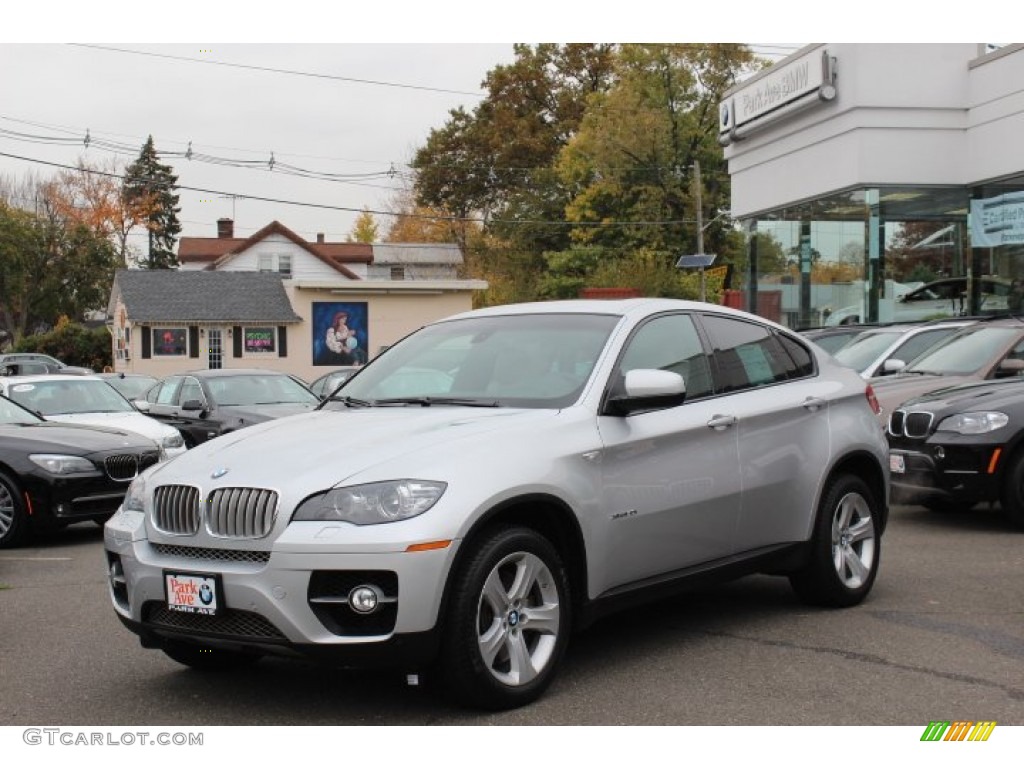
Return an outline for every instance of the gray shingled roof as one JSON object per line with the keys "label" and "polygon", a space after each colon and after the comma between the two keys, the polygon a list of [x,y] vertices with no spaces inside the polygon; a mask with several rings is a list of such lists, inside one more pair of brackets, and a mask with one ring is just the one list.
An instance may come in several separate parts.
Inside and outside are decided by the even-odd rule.
{"label": "gray shingled roof", "polygon": [[115,275],[113,295],[119,290],[131,322],[174,322],[268,323],[281,324],[301,322],[301,318],[293,311],[279,275],[270,273],[227,271],[119,270]]}

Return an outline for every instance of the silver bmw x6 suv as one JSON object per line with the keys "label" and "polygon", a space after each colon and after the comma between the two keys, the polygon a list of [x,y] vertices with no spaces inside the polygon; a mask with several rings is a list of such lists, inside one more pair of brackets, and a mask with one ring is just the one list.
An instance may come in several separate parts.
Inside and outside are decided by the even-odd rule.
{"label": "silver bmw x6 suv", "polygon": [[888,454],[869,385],[808,341],[758,317],[709,304],[638,298],[621,302],[581,301],[505,306],[465,313],[425,327],[396,344],[350,379],[317,412],[282,418],[210,441],[138,477],[104,532],[111,598],[118,618],[148,646],[197,669],[249,664],[265,654],[303,655],[342,665],[385,664],[432,674],[462,703],[492,709],[520,706],[538,697],[553,679],[572,632],[607,610],[712,578],[729,579],[758,571],[788,576],[800,597],[812,604],[847,607],[865,599],[876,576],[887,513]]}

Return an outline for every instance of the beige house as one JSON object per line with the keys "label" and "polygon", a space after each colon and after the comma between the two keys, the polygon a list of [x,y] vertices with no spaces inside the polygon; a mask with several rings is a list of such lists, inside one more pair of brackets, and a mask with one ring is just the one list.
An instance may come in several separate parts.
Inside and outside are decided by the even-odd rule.
{"label": "beige house", "polygon": [[150,374],[158,377],[203,368],[259,367],[285,371],[310,381],[335,367],[362,364],[421,325],[471,308],[473,292],[488,287],[484,281],[458,279],[461,254],[456,246],[444,244],[373,244],[308,242],[276,221],[246,239],[233,238],[229,219],[219,221],[218,238],[182,238],[179,247],[180,270],[118,270],[107,307],[107,326],[111,330],[115,371]]}

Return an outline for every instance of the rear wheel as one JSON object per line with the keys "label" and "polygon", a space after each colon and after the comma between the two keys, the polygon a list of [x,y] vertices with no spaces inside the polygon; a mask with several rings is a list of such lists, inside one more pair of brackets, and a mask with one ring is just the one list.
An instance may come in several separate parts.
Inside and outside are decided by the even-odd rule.
{"label": "rear wheel", "polygon": [[482,540],[453,583],[453,591],[450,597],[441,660],[441,678],[451,695],[461,704],[496,710],[523,706],[539,697],[552,681],[567,643],[571,624],[568,581],[563,564],[551,543],[538,533],[528,528],[514,527],[497,530]]}
{"label": "rear wheel", "polygon": [[808,562],[802,569],[790,576],[792,586],[803,601],[810,604],[835,607],[855,605],[863,600],[871,589],[878,570],[880,553],[880,510],[872,492],[865,482],[854,475],[839,475],[829,482],[819,508]]}
{"label": "rear wheel", "polygon": [[26,505],[16,482],[5,473],[0,472],[0,548],[12,548],[24,543],[30,535],[30,525],[27,516]]}

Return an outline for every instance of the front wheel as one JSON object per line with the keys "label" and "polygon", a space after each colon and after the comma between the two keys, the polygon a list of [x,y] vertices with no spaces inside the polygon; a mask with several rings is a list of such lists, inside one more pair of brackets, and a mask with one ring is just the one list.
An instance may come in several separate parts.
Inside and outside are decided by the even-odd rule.
{"label": "front wheel", "polygon": [[840,475],[830,481],[819,508],[812,539],[809,560],[803,568],[790,576],[792,586],[803,601],[813,605],[844,607],[857,604],[867,596],[876,577],[880,555],[880,510],[874,495],[864,481],[854,475]]}
{"label": "front wheel", "polygon": [[25,542],[31,533],[27,517],[25,503],[16,482],[4,473],[0,473],[0,548],[8,548],[15,547]]}
{"label": "front wheel", "polygon": [[522,706],[538,698],[551,683],[569,638],[571,618],[568,581],[559,555],[549,541],[531,528],[512,527],[497,530],[480,542],[454,581],[446,618],[445,639],[440,660],[441,676],[450,694],[461,704],[495,710]]}
{"label": "front wheel", "polygon": [[1006,472],[1000,500],[1002,511],[1012,524],[1019,528],[1024,528],[1024,450],[1015,454]]}

